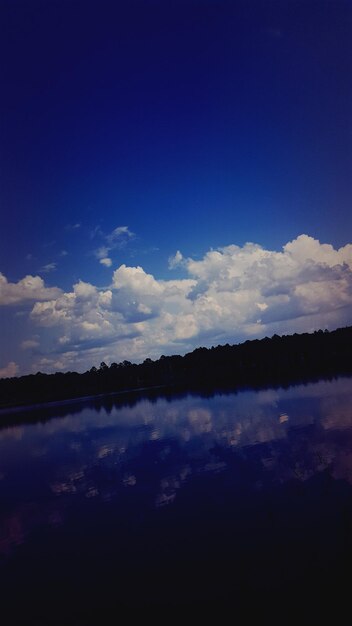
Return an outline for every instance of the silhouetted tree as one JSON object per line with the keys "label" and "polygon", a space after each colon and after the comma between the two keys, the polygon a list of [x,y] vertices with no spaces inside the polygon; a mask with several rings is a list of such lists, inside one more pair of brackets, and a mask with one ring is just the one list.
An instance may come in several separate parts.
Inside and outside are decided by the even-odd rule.
{"label": "silhouetted tree", "polygon": [[109,368],[105,362],[101,362],[99,369],[93,366],[83,374],[72,372],[49,374],[38,372],[34,375],[0,379],[0,406],[3,407],[102,394],[165,385],[183,389],[224,387],[233,388],[245,385],[256,386],[274,384],[287,384],[294,381],[311,379],[312,377],[331,376],[352,372],[352,326],[329,332],[321,330],[309,333],[267,337],[263,339],[249,340],[237,345],[220,345],[210,348],[200,347],[185,355],[162,356],[156,361],[148,358],[138,365],[125,360],[120,363],[112,363]]}

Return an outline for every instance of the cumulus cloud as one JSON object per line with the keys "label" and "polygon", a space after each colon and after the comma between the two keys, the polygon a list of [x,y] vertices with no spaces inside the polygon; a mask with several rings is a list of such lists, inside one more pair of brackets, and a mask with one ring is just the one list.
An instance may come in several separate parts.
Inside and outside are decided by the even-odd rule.
{"label": "cumulus cloud", "polygon": [[61,331],[57,343],[57,352],[71,352],[77,350],[83,350],[112,342],[135,333],[123,321],[123,317],[120,313],[113,311],[111,306],[112,298],[112,293],[111,289],[99,290],[93,285],[84,281],[80,281],[73,286],[72,292],[64,293],[56,299],[35,303],[31,315],[32,319],[42,327],[51,328],[58,327]]}
{"label": "cumulus cloud", "polygon": [[17,364],[13,361],[12,361],[8,363],[8,365],[3,368],[0,368],[0,378],[10,378],[16,376],[16,375],[19,370],[19,368]]}
{"label": "cumulus cloud", "polygon": [[0,271],[0,305],[11,305],[24,303],[28,301],[44,301],[48,299],[59,297],[62,292],[61,289],[55,288],[46,288],[42,278],[38,276],[27,275],[16,283],[10,283]]}
{"label": "cumulus cloud", "polygon": [[76,367],[87,368],[94,363],[93,358],[107,361],[128,359],[137,361],[148,357],[156,358],[162,354],[183,353],[200,345],[216,345],[222,343],[233,343],[250,338],[269,336],[275,333],[311,332],[320,328],[334,328],[351,323],[352,313],[352,244],[347,245],[337,250],[306,235],[302,235],[284,246],[281,251],[268,250],[255,243],[248,243],[243,246],[231,245],[210,251],[200,260],[184,258],[180,252],[173,257],[176,263],[181,262],[186,277],[178,280],[159,280],[139,266],[131,267],[124,264],[114,271],[110,286],[102,290],[91,284],[81,281],[75,284],[72,291],[35,304],[31,315],[38,325],[58,328],[60,334],[56,347],[62,363],[75,363]]}
{"label": "cumulus cloud", "polygon": [[111,258],[107,257],[105,257],[100,259],[100,264],[104,265],[106,267],[111,267],[112,263],[112,262]]}
{"label": "cumulus cloud", "polygon": [[117,289],[126,288],[132,292],[137,293],[154,295],[155,296],[160,294],[163,290],[162,286],[152,275],[145,272],[142,267],[128,267],[123,263],[113,274],[113,287]]}
{"label": "cumulus cloud", "polygon": [[182,253],[178,250],[177,251],[175,254],[175,255],[169,257],[168,264],[169,269],[174,269],[179,266],[180,266],[183,260],[184,260],[183,257]]}
{"label": "cumulus cloud", "polygon": [[138,322],[158,315],[161,309],[163,297],[163,286],[150,274],[145,273],[141,267],[128,267],[124,264],[113,273],[113,280],[112,305],[115,311],[119,311],[126,322]]}

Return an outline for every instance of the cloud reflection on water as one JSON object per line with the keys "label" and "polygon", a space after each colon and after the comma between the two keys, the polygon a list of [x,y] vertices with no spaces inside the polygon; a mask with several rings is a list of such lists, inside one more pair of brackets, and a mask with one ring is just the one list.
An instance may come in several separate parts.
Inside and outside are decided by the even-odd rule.
{"label": "cloud reflection on water", "polygon": [[152,402],[144,399],[130,407],[84,408],[79,414],[71,414],[46,422],[0,430],[0,489],[5,512],[1,526],[0,553],[8,554],[12,548],[26,540],[32,530],[41,525],[57,526],[64,523],[74,506],[84,507],[88,501],[118,503],[125,493],[143,493],[151,506],[162,507],[173,504],[185,484],[198,476],[230,471],[235,458],[255,462],[256,470],[253,486],[258,489],[265,483],[282,483],[289,480],[304,481],[327,468],[334,478],[352,482],[352,379],[342,378],[335,381],[324,381],[282,389],[242,392],[218,395],[208,398],[191,395],[171,400],[160,398]]}

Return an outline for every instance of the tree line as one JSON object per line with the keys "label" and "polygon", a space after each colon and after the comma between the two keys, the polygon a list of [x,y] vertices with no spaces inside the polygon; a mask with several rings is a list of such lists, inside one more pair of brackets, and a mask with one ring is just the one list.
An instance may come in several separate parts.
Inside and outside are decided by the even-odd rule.
{"label": "tree line", "polygon": [[108,366],[105,362],[82,373],[72,372],[49,374],[38,372],[32,375],[0,379],[0,407],[2,408],[103,394],[141,389],[151,389],[159,386],[185,390],[200,390],[220,388],[236,388],[247,386],[275,385],[352,373],[352,326],[338,329],[330,332],[321,330],[309,333],[267,337],[261,339],[250,340],[234,345],[227,344],[209,348],[200,347],[184,355],[162,356],[154,361],[148,357],[143,363],[137,364],[125,360],[120,363],[112,363]]}

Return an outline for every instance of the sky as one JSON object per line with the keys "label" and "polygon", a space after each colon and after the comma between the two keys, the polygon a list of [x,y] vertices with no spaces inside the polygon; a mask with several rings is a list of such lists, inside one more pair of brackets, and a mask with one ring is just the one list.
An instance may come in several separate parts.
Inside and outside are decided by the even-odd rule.
{"label": "sky", "polygon": [[55,371],[84,371],[103,362],[139,361],[171,354],[184,354],[197,347],[233,343],[268,336],[335,328],[352,324],[352,1],[303,1],[148,0],[140,1],[0,0],[0,90],[0,377]]}

